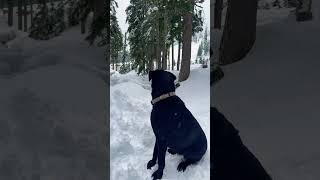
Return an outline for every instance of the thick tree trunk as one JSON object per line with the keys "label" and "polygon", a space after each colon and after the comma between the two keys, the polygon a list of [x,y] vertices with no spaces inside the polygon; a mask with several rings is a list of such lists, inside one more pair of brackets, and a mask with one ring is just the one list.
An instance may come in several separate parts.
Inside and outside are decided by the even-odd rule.
{"label": "thick tree trunk", "polygon": [[22,30],[23,26],[23,21],[22,23],[23,18],[22,7],[22,0],[18,0],[18,29],[21,30]]}
{"label": "thick tree trunk", "polygon": [[172,40],[172,48],[171,52],[172,50],[172,55],[171,64],[172,68],[170,69],[174,70],[175,61],[174,60],[174,40]]}
{"label": "thick tree trunk", "polygon": [[177,71],[181,70],[180,69],[181,55],[181,42],[178,42],[178,53],[177,66]]}
{"label": "thick tree trunk", "polygon": [[257,9],[257,0],[249,0],[245,1],[233,0],[228,0],[228,7],[227,12],[226,21],[220,46],[219,61],[220,65],[225,65],[233,63],[238,61],[245,57],[251,49],[254,44],[256,37],[256,31]]}
{"label": "thick tree trunk", "polygon": [[28,30],[28,11],[27,4],[27,0],[23,0],[24,5],[23,3],[24,6],[24,17],[23,15],[24,19],[24,31],[27,32]]}
{"label": "thick tree trunk", "polygon": [[222,14],[223,6],[223,0],[216,0],[214,10],[214,28],[217,29],[221,29]]}
{"label": "thick tree trunk", "polygon": [[13,26],[13,0],[8,0],[8,24],[10,27]]}
{"label": "thick tree trunk", "polygon": [[[181,82],[187,79],[189,79],[188,78],[190,74],[191,56],[191,51],[192,33],[192,21],[193,9],[192,12],[189,12],[184,15],[183,22],[184,27],[183,32],[183,39],[182,54],[181,69],[179,75],[179,81]],[[190,0],[193,5],[194,1],[195,0]]]}

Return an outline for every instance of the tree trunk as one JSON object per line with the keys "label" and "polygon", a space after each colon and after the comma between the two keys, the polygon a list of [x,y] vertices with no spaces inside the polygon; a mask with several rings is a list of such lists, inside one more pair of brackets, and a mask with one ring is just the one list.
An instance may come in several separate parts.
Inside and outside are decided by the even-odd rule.
{"label": "tree trunk", "polygon": [[174,60],[174,40],[172,40],[172,51],[171,49],[172,53],[171,51],[172,55],[171,64],[172,68],[170,69],[174,70],[175,61]]}
{"label": "tree trunk", "polygon": [[167,47],[166,43],[167,27],[167,17],[165,13],[165,15],[163,25],[164,25],[163,40],[163,54],[162,65],[162,69],[165,70],[167,69]]}
{"label": "tree trunk", "polygon": [[214,28],[217,29],[221,29],[222,14],[223,8],[223,0],[216,0],[214,10]]}
{"label": "tree trunk", "polygon": [[33,0],[30,0],[30,24],[32,27],[33,23]]}
{"label": "tree trunk", "polygon": [[157,69],[161,69],[161,54],[160,41],[161,37],[160,39],[161,35],[160,37],[160,31],[159,20],[158,18],[157,25],[157,30],[156,45],[156,51],[157,65]]}
{"label": "tree trunk", "polygon": [[177,71],[181,70],[180,69],[180,63],[181,59],[180,61],[181,57],[181,43],[179,40],[178,45],[178,53],[177,66]]}
{"label": "tree trunk", "polygon": [[257,8],[257,0],[249,0],[245,1],[233,0],[228,0],[228,7],[227,12],[226,21],[220,46],[219,61],[220,65],[225,65],[233,63],[238,61],[244,58],[251,49],[254,44],[256,37]]}
{"label": "tree trunk", "polygon": [[[6,1],[1,0],[0,5],[0,9],[3,11],[4,6],[4,2]],[[4,12],[2,12],[3,14],[4,16]]]}
{"label": "tree trunk", "polygon": [[85,34],[86,32],[86,19],[82,19],[81,22],[81,34]]}
{"label": "tree trunk", "polygon": [[[183,30],[183,39],[182,52],[182,56],[181,69],[179,75],[179,81],[181,82],[187,79],[189,79],[188,78],[190,74],[191,56],[191,52],[192,34],[192,23],[193,9],[192,7],[192,12],[189,12],[184,15],[183,22],[184,27]],[[190,0],[193,5],[194,1],[195,0]]]}
{"label": "tree trunk", "polygon": [[101,15],[105,14],[104,13],[104,7],[105,7],[104,5],[105,1],[103,0],[93,0],[93,5],[94,19],[95,19]]}
{"label": "tree trunk", "polygon": [[27,0],[23,0],[24,6],[24,31],[27,32],[28,30],[28,12],[27,14],[28,10],[27,5]]}
{"label": "tree trunk", "polygon": [[123,55],[122,62],[122,66],[124,66],[126,61],[126,57],[127,53],[126,55],[127,40],[127,32],[125,32],[124,39]]}
{"label": "tree trunk", "polygon": [[22,0],[18,0],[18,29],[21,30],[22,30],[23,26],[23,21],[22,23],[23,18],[22,7]]}
{"label": "tree trunk", "polygon": [[10,27],[13,26],[13,0],[8,0],[8,24]]}

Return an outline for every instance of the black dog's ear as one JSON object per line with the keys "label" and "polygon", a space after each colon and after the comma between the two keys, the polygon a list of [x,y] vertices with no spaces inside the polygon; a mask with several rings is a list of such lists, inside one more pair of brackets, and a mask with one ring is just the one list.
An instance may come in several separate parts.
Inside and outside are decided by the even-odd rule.
{"label": "black dog's ear", "polygon": [[149,82],[151,80],[153,75],[154,71],[149,71]]}
{"label": "black dog's ear", "polygon": [[169,72],[174,82],[176,79],[176,77],[173,73]]}

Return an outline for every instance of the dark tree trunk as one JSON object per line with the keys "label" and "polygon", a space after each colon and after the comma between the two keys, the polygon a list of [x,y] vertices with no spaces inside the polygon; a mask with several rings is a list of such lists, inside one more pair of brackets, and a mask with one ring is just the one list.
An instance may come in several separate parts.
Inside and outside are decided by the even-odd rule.
{"label": "dark tree trunk", "polygon": [[23,0],[24,10],[24,17],[23,15],[24,19],[24,31],[27,32],[28,30],[28,11],[27,4],[27,0]]}
{"label": "dark tree trunk", "polygon": [[94,19],[95,19],[100,16],[104,14],[104,7],[105,7],[104,5],[105,1],[103,0],[93,0],[93,5]]}
{"label": "dark tree trunk", "polygon": [[[1,0],[0,3],[0,9],[3,10],[4,6],[4,2],[6,1]],[[3,14],[4,16],[4,11]]]}
{"label": "dark tree trunk", "polygon": [[22,0],[18,0],[18,29],[21,30],[22,30],[23,26],[23,21],[22,23],[23,18],[23,14],[22,10],[23,12],[22,7]]}
{"label": "dark tree trunk", "polygon": [[33,0],[30,0],[30,23],[32,27],[33,24]]}
{"label": "dark tree trunk", "polygon": [[174,60],[174,40],[172,40],[172,55],[171,64],[172,68],[170,69],[174,70],[175,61]]}
{"label": "dark tree trunk", "polygon": [[245,1],[233,0],[228,0],[228,7],[227,12],[226,21],[220,46],[219,61],[220,65],[225,65],[233,63],[238,61],[244,58],[251,49],[254,44],[256,37],[256,31],[257,9],[257,0],[249,0]]}
{"label": "dark tree trunk", "polygon": [[13,26],[13,0],[8,0],[8,24],[10,27]]}
{"label": "dark tree trunk", "polygon": [[123,51],[122,66],[126,65],[125,64],[126,58],[127,53],[126,55],[127,40],[127,31],[124,36],[124,44]]}
{"label": "dark tree trunk", "polygon": [[179,72],[180,68],[181,56],[181,42],[178,42],[178,54],[177,65],[177,69]]}
{"label": "dark tree trunk", "polygon": [[156,51],[157,65],[157,69],[161,69],[162,68],[161,65],[161,54],[160,39],[161,39],[160,32],[159,19],[157,22],[157,30],[156,45]]}
{"label": "dark tree trunk", "polygon": [[81,22],[81,34],[85,34],[86,32],[86,19],[82,19]]}
{"label": "dark tree trunk", "polygon": [[[183,22],[184,27],[183,30],[183,39],[182,54],[181,69],[179,75],[179,80],[180,82],[184,81],[188,78],[190,74],[191,56],[191,51],[192,33],[192,23],[193,9],[192,12],[189,12],[184,15]],[[194,1],[195,0],[190,0],[193,5]]]}
{"label": "dark tree trunk", "polygon": [[167,17],[165,16],[164,20],[164,24],[162,25],[164,25],[163,40],[163,51],[162,49],[163,54],[162,65],[162,69],[165,70],[167,69],[167,47],[166,43],[167,27]]}
{"label": "dark tree trunk", "polygon": [[216,0],[214,10],[214,28],[217,29],[221,29],[222,14],[223,6],[223,0]]}
{"label": "dark tree trunk", "polygon": [[167,50],[167,58],[168,70],[170,70],[171,65],[170,62],[171,64],[170,59],[170,45],[168,45]]}

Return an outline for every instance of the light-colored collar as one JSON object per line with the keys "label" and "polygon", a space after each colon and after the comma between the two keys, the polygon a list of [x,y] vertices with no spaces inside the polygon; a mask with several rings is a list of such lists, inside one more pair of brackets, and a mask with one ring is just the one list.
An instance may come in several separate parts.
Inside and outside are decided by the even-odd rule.
{"label": "light-colored collar", "polygon": [[153,105],[158,102],[162,100],[166,99],[172,96],[175,96],[176,95],[175,92],[168,92],[170,93],[163,94],[160,96],[152,100],[151,103]]}

